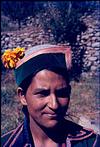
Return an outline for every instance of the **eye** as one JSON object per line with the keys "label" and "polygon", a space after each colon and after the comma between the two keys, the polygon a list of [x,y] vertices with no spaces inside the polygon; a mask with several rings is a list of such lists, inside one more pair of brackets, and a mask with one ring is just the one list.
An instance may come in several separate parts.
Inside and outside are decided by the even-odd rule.
{"label": "eye", "polygon": [[68,87],[62,88],[56,91],[56,96],[59,97],[65,98],[70,96],[70,92],[71,90],[70,86]]}
{"label": "eye", "polygon": [[37,95],[39,97],[47,97],[50,93],[50,91],[48,90],[41,90],[43,91],[39,91],[34,94],[35,95]]}

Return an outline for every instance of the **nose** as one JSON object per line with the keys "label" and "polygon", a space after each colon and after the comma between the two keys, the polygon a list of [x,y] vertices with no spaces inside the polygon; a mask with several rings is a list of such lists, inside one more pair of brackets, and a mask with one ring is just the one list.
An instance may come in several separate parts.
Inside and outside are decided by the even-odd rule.
{"label": "nose", "polygon": [[59,103],[55,94],[51,94],[49,98],[48,105],[49,108],[53,110],[54,110],[58,109],[59,105]]}

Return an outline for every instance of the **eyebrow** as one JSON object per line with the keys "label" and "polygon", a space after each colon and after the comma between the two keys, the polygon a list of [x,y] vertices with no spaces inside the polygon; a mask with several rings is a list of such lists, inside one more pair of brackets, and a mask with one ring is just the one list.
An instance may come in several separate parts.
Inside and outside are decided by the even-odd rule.
{"label": "eyebrow", "polygon": [[42,88],[38,88],[34,90],[33,93],[33,94],[37,94],[39,92],[44,91],[48,91],[49,93],[50,89]]}
{"label": "eyebrow", "polygon": [[[50,89],[44,88],[38,88],[34,90],[34,93],[37,93],[43,91],[50,91]],[[68,86],[63,86],[65,87],[60,87],[54,90],[57,90],[55,91],[66,89],[70,87]]]}
{"label": "eyebrow", "polygon": [[68,86],[64,86],[66,87],[61,87],[55,90],[59,91],[58,90],[68,89],[70,87]]}

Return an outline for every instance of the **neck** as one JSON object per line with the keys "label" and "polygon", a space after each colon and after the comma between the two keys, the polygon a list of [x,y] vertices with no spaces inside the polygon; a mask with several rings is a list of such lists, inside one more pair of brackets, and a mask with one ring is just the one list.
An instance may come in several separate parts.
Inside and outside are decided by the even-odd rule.
{"label": "neck", "polygon": [[32,135],[33,138],[39,140],[43,140],[41,141],[48,139],[47,135],[46,134],[38,124],[30,117],[30,128]]}
{"label": "neck", "polygon": [[67,133],[65,131],[67,130],[63,129],[64,123],[62,127],[62,125],[59,125],[53,128],[46,128],[39,126],[30,116],[30,128],[34,142],[36,141],[37,142],[45,142],[43,143],[47,142],[51,142],[52,141],[56,143],[64,143],[67,137]]}

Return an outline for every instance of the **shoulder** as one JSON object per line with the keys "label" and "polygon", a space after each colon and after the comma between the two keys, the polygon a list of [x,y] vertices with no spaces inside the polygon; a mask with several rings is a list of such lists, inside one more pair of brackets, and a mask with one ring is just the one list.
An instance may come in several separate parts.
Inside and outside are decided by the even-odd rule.
{"label": "shoulder", "polygon": [[92,129],[88,129],[81,126],[75,123],[71,122],[70,121],[70,126],[72,126],[69,134],[68,135],[68,139],[70,140],[71,144],[77,145],[76,144],[78,145],[76,146],[85,146],[83,147],[88,146],[92,146],[96,143],[97,139],[97,135]]}
{"label": "shoulder", "polygon": [[16,129],[12,130],[9,132],[1,136],[1,147],[6,147],[12,145],[10,144],[14,144],[14,143],[19,137],[22,133],[23,129],[23,124],[20,124]]}
{"label": "shoulder", "polygon": [[1,136],[1,145],[2,147],[5,143],[7,141],[14,131],[15,130],[11,130],[11,131]]}

